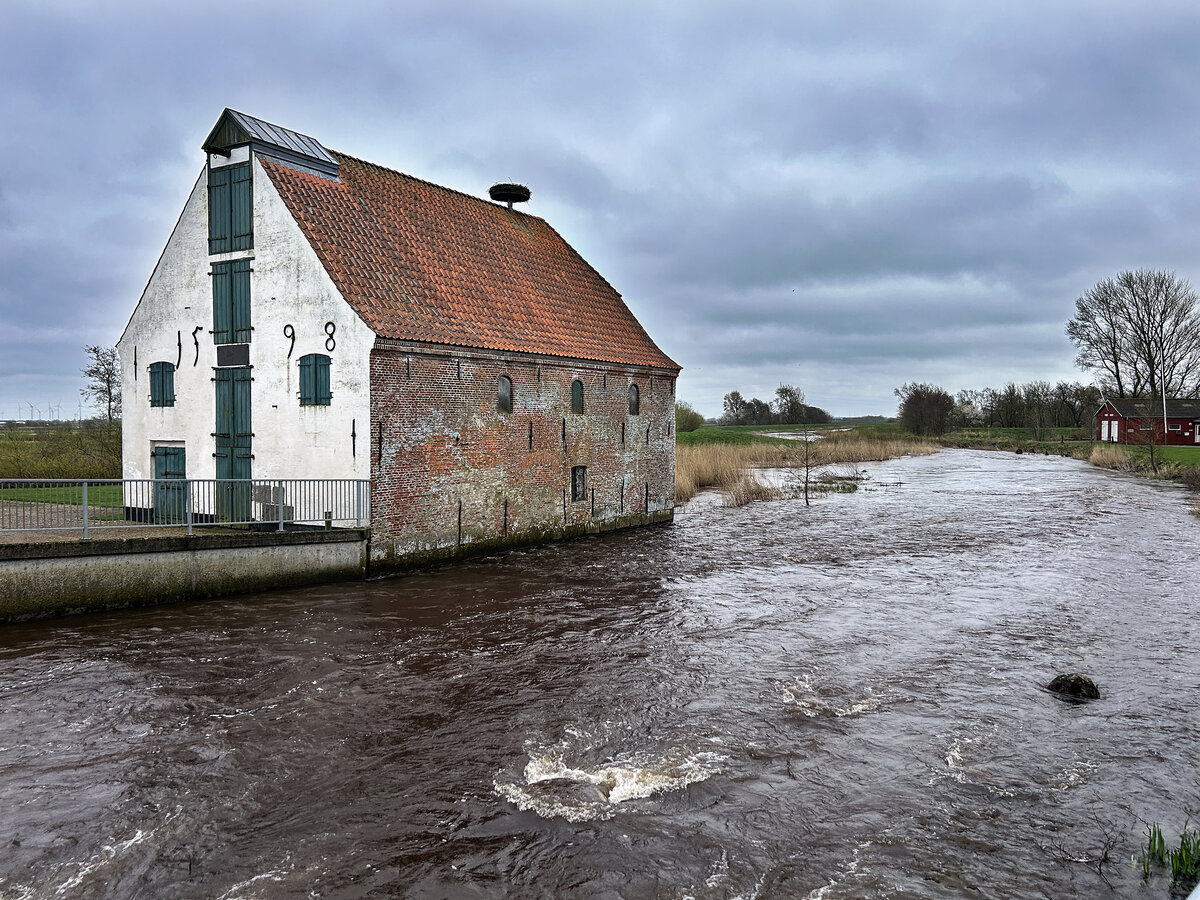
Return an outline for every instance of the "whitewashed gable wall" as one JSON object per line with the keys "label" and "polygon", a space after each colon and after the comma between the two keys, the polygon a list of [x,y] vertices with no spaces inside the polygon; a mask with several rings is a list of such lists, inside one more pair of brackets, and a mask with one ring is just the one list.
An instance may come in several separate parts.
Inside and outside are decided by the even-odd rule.
{"label": "whitewashed gable wall", "polygon": [[[250,363],[252,367],[253,478],[370,478],[369,367],[374,335],[345,302],[257,160],[253,162],[254,250],[208,256],[208,183],[203,170],[118,345],[123,381],[123,477],[153,478],[152,449],[157,445],[185,446],[188,478],[215,478],[214,446],[215,406],[211,261],[252,258]],[[299,406],[299,359],[310,352],[329,355],[332,399],[330,406]],[[174,407],[150,407],[149,364],[161,361],[177,363]],[[283,332],[288,324],[295,333],[295,344]],[[227,164],[246,159],[235,150]]]}

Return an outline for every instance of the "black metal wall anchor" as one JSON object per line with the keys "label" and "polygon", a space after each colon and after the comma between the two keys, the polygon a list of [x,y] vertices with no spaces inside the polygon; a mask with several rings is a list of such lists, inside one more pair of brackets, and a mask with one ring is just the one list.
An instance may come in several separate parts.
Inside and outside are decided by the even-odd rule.
{"label": "black metal wall anchor", "polygon": [[352,430],[351,434],[352,444],[352,458],[356,457],[356,420],[352,418]]}
{"label": "black metal wall anchor", "polygon": [[178,369],[181,365],[182,353],[181,330],[177,330],[177,361],[174,368]]}
{"label": "black metal wall anchor", "polygon": [[295,339],[295,330],[291,324],[285,324],[283,331],[284,338],[289,338],[291,342],[287,356],[289,360],[294,349]]}
{"label": "black metal wall anchor", "polygon": [[197,325],[192,332],[192,336],[195,347],[195,356],[193,366],[198,365],[199,346],[197,334],[204,329],[202,325]]}

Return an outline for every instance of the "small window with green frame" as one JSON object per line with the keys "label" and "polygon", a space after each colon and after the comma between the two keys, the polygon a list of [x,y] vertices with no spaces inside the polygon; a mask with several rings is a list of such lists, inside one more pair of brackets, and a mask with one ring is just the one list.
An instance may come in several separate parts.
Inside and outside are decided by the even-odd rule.
{"label": "small window with green frame", "polygon": [[331,387],[330,372],[331,360],[329,356],[322,354],[308,354],[299,359],[300,380],[300,406],[326,406],[331,404]]}
{"label": "small window with green frame", "polygon": [[582,382],[577,379],[572,382],[572,392],[571,409],[573,414],[581,415],[584,411],[583,388]]}
{"label": "small window with green frame", "polygon": [[174,381],[175,365],[168,362],[156,362],[149,365],[150,387],[150,406],[155,407],[173,407],[175,403]]}

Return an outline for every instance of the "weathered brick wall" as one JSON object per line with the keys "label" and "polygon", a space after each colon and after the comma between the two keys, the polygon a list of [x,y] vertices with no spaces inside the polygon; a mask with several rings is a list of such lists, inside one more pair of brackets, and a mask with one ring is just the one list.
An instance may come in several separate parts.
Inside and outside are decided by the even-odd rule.
{"label": "weathered brick wall", "polygon": [[[458,354],[390,347],[381,341],[371,355],[372,556],[377,559],[401,559],[482,541],[493,542],[582,527],[637,523],[647,514],[674,509],[674,377],[642,368],[580,363],[478,352]],[[571,467],[587,466],[587,494],[583,501],[572,501]],[[497,390],[502,374],[513,380],[513,412],[499,412]],[[571,413],[571,384],[577,378],[584,384],[584,414]],[[640,388],[640,414],[629,414],[628,394],[630,383]]]}

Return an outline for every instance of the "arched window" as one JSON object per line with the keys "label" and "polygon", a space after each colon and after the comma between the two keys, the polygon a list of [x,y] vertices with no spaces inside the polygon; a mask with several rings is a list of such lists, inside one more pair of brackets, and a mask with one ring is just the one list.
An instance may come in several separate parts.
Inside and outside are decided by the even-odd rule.
{"label": "arched window", "polygon": [[636,384],[631,384],[629,390],[629,415],[638,415],[640,408],[640,398],[638,388]]}
{"label": "arched window", "polygon": [[156,362],[149,365],[150,383],[150,406],[167,407],[174,406],[175,401],[174,384],[175,365],[168,362]]}
{"label": "arched window", "polygon": [[498,408],[500,412],[509,413],[513,412],[513,389],[511,379],[507,376],[500,376],[498,383]]}
{"label": "arched window", "polygon": [[572,384],[572,395],[571,408],[573,414],[583,414],[584,410],[583,397],[583,386],[581,380],[575,380]]}

